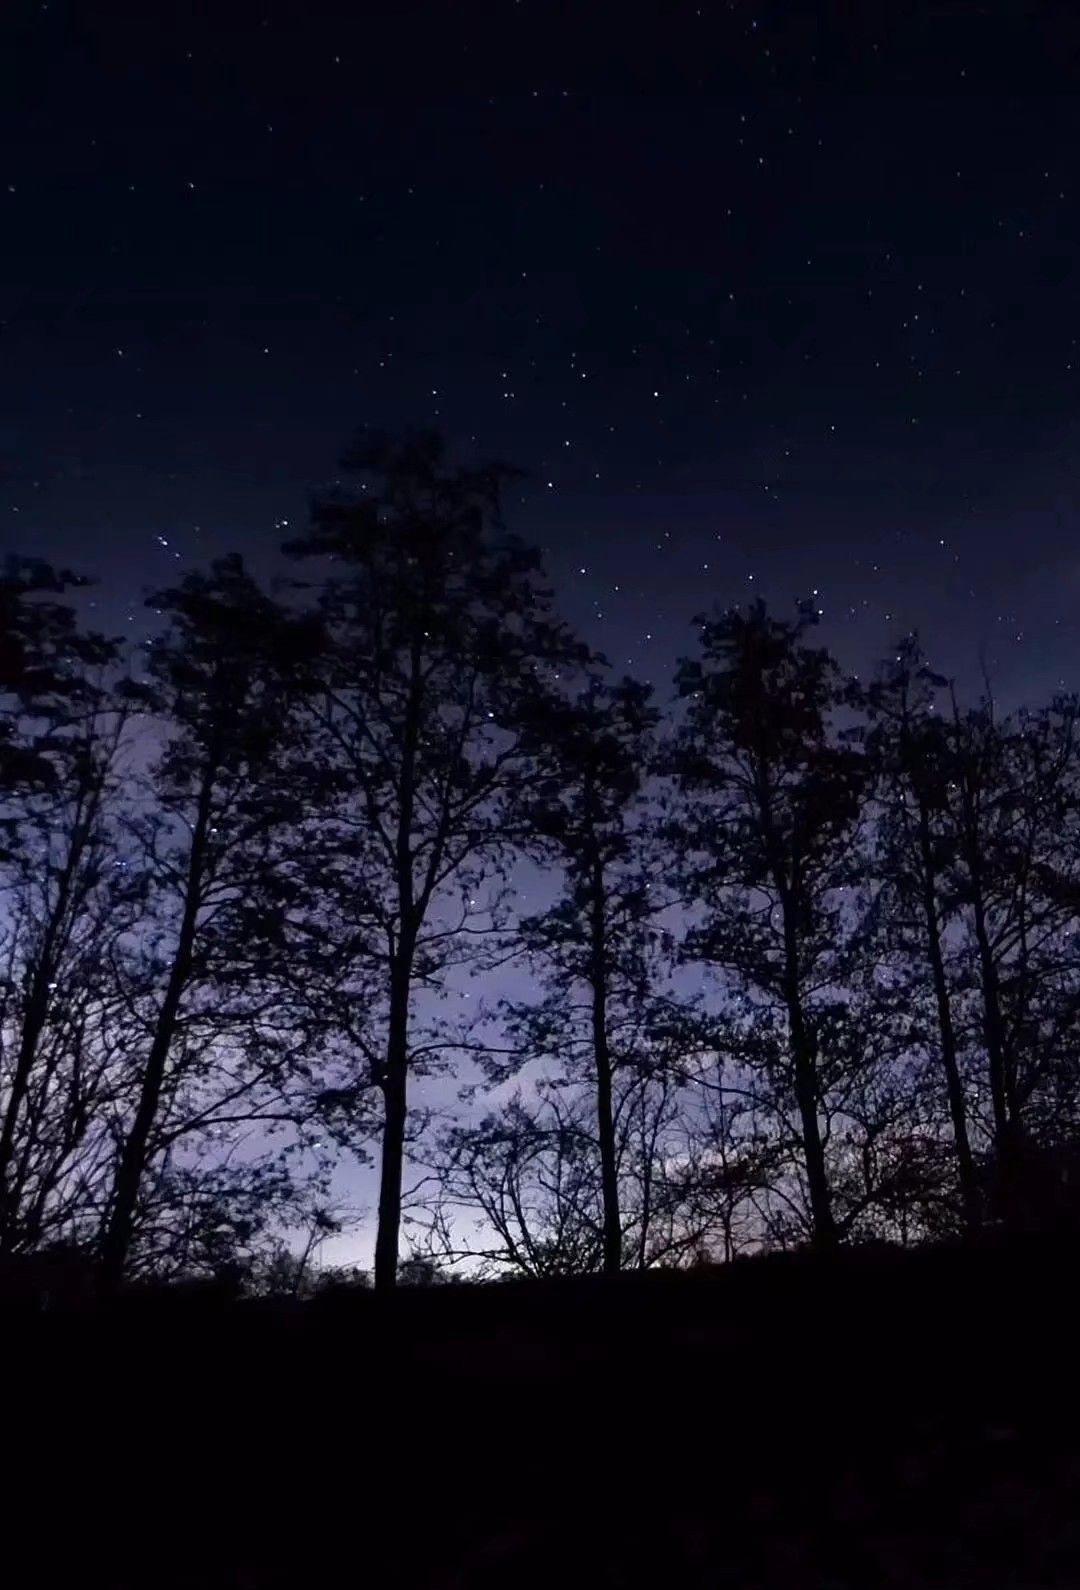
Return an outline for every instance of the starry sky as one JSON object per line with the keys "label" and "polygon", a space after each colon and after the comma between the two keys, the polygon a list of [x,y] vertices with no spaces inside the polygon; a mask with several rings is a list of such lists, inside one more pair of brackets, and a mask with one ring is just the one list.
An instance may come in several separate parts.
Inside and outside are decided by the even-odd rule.
{"label": "starry sky", "polygon": [[860,667],[915,625],[945,669],[975,677],[985,661],[1003,692],[1030,696],[1072,679],[1080,560],[1076,531],[1080,398],[1080,288],[1073,261],[1080,223],[1080,13],[1069,3],[713,3],[394,0],[394,4],[113,4],[108,0],[8,0],[0,28],[0,513],[5,547],[62,558],[98,574],[102,622],[145,630],[144,588],[207,556],[236,548],[265,568],[358,425],[437,424],[462,454],[502,455],[530,472],[508,507],[512,526],[544,547],[566,611],[617,664],[665,686],[695,611],[760,593],[781,607],[816,589],[830,642]]}

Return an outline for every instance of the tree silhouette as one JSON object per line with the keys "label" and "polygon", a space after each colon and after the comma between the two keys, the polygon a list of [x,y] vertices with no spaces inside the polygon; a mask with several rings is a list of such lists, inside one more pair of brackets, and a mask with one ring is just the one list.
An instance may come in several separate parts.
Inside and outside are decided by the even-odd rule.
{"label": "tree silhouette", "polygon": [[102,1118],[116,1092],[116,1051],[108,1036],[113,998],[108,972],[110,947],[139,920],[142,890],[121,856],[116,834],[133,691],[101,687],[79,722],[55,733],[48,754],[51,776],[42,788],[24,792],[9,830],[11,837],[4,865],[6,904],[3,935],[4,976],[0,996],[0,1253],[23,1251],[82,1230],[101,1172]]}
{"label": "tree silhouette", "polygon": [[[123,1127],[101,1238],[103,1274],[109,1287],[118,1284],[128,1264],[152,1161],[159,1171],[150,1190],[190,1218],[193,1211],[185,1192],[193,1170],[174,1162],[178,1143],[197,1132],[230,1133],[252,1118],[275,1119],[277,1109],[250,1101],[266,1085],[273,1095],[293,1055],[263,954],[285,905],[276,891],[275,848],[299,810],[283,755],[291,743],[296,700],[318,636],[310,617],[291,617],[259,591],[238,557],[229,557],[149,599],[171,619],[167,634],[149,644],[147,663],[153,686],[152,710],[165,722],[166,742],[149,779],[152,807],[131,819],[130,832],[148,879],[150,917],[119,967],[120,988],[145,1039],[136,1052],[133,1107]],[[211,1231],[221,1226],[219,1207],[198,1197],[194,1210]],[[254,1206],[266,1201],[265,1176],[247,1167]]]}
{"label": "tree silhouette", "polygon": [[[865,775],[859,754],[836,740],[832,721],[848,699],[847,686],[828,652],[805,644],[814,617],[805,607],[794,623],[773,619],[758,602],[745,613],[735,609],[701,621],[701,658],[681,661],[676,683],[688,710],[677,737],[672,763],[684,800],[671,833],[682,898],[701,915],[687,933],[685,953],[732,974],[750,1003],[750,1021],[757,1024],[767,1070],[788,1070],[797,1109],[814,1242],[828,1248],[837,1238],[821,1118],[829,1056],[823,1046],[837,1023],[815,992],[843,984],[843,908],[835,893],[842,882],[840,865],[860,814]],[[784,1018],[782,1035],[770,1025],[778,1013]]]}
{"label": "tree silhouette", "polygon": [[99,1083],[101,1070],[84,1051],[93,1003],[92,942],[116,898],[118,879],[106,877],[106,808],[117,781],[117,760],[129,712],[139,694],[119,673],[120,642],[81,629],[73,606],[59,598],[88,581],[38,560],[11,558],[0,581],[0,686],[6,707],[0,722],[0,789],[5,840],[0,856],[7,891],[6,962],[0,1030],[0,1253],[10,1252],[38,1238],[47,1223],[46,1208],[84,1131],[91,1075]]}
{"label": "tree silhouette", "polygon": [[937,1048],[944,1080],[965,1220],[973,1228],[982,1220],[979,1175],[972,1144],[949,968],[948,936],[955,915],[946,878],[956,848],[948,820],[949,730],[935,710],[946,681],[931,671],[914,636],[899,643],[893,658],[882,665],[865,699],[871,726],[867,747],[878,782],[880,813],[877,831],[887,902],[885,921],[895,938],[903,966],[931,985],[935,1011]]}
{"label": "tree silhouette", "polygon": [[356,487],[315,501],[310,534],[285,549],[295,557],[333,560],[318,598],[329,639],[311,725],[312,773],[324,801],[322,915],[334,939],[340,981],[352,967],[362,984],[364,1005],[348,1034],[362,1060],[356,1091],[376,1087],[383,1102],[375,1286],[392,1287],[396,1278],[411,1074],[437,1046],[413,1043],[418,991],[439,991],[450,968],[469,958],[479,927],[492,922],[494,879],[518,825],[516,809],[528,770],[527,727],[545,675],[577,654],[538,578],[538,556],[501,530],[498,496],[510,472],[502,466],[456,468],[446,465],[439,438],[422,433],[397,439],[367,434],[343,462]]}
{"label": "tree silhouette", "polygon": [[1057,1138],[1074,1128],[1075,1029],[1072,1018],[1077,993],[1074,941],[1077,896],[1075,848],[1078,772],[1075,702],[1063,697],[1039,713],[1002,719],[990,696],[963,710],[953,697],[946,729],[948,779],[945,792],[953,842],[949,881],[955,901],[967,972],[964,987],[966,1002],[975,1006],[974,1031],[984,1062],[984,1091],[989,1097],[988,1131],[994,1155],[992,1206],[999,1218],[1013,1219],[1039,1121],[1039,1100],[1046,1084],[1053,1088]]}
{"label": "tree silhouette", "polygon": [[[650,738],[657,717],[648,688],[627,679],[610,686],[597,674],[575,695],[552,695],[542,719],[537,715],[537,778],[530,788],[524,815],[539,861],[557,869],[563,887],[548,909],[525,917],[518,926],[521,948],[545,995],[539,1001],[508,1003],[503,1012],[516,1066],[547,1058],[570,1086],[585,1083],[592,1096],[603,1211],[602,1263],[606,1272],[618,1271],[624,1260],[624,1236],[620,1211],[620,1138],[648,1080],[650,1056],[644,1039],[650,1004],[659,891],[651,889],[648,831],[635,808],[652,755]],[[495,1076],[506,1071],[505,1063],[493,1067]]]}

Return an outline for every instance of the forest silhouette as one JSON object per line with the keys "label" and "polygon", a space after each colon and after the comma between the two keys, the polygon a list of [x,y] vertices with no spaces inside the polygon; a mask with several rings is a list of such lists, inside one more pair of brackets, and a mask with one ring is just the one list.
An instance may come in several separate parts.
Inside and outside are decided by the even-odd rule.
{"label": "forest silhouette", "polygon": [[[503,524],[504,465],[460,466],[426,433],[361,434],[270,587],[230,555],[147,598],[163,623],[145,646],[89,631],[80,612],[87,574],[12,555],[0,580],[3,1006],[0,1012],[0,1285],[26,1416],[28,1496],[56,1431],[100,1431],[120,1463],[76,1488],[91,1520],[119,1507],[128,1541],[94,1583],[263,1584],[340,1576],[381,1584],[551,1583],[849,1584],[1076,1583],[1070,1288],[1080,1222],[1080,746],[1075,695],[1004,713],[991,692],[963,700],[916,636],[883,636],[880,665],[856,678],[819,643],[817,607],[718,606],[690,623],[670,700],[614,670],[563,621],[536,553]],[[339,1173],[351,1163],[377,1171],[372,1274],[319,1259],[345,1224]],[[520,868],[543,880],[524,909]]]}

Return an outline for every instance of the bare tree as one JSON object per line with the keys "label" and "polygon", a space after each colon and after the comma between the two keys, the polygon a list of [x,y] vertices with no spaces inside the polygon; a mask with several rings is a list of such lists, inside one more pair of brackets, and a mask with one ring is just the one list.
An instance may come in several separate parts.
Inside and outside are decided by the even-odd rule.
{"label": "bare tree", "polygon": [[[656,719],[647,688],[627,679],[611,687],[596,672],[578,695],[553,694],[543,715],[537,714],[537,777],[530,790],[525,817],[538,860],[557,869],[562,886],[549,908],[521,919],[516,930],[525,960],[544,993],[538,1001],[506,1003],[502,1013],[512,1046],[511,1065],[549,1064],[568,1086],[586,1089],[591,1096],[603,1211],[603,1269],[617,1272],[626,1258],[620,1203],[620,1137],[625,1138],[623,1116],[638,1106],[632,1072],[647,1072],[655,1056],[641,1041],[654,989],[660,890],[654,890],[646,861],[651,842],[640,791],[652,757],[650,738]],[[488,1066],[493,1079],[501,1079],[509,1068],[505,1057]]]}
{"label": "bare tree", "polygon": [[[230,557],[150,600],[172,620],[168,634],[150,644],[148,665],[155,689],[154,711],[165,723],[166,743],[143,791],[151,803],[129,820],[130,839],[147,877],[147,916],[116,958],[117,986],[127,1011],[132,1103],[116,1124],[118,1152],[102,1229],[102,1262],[107,1285],[120,1281],[140,1233],[140,1222],[166,1183],[176,1187],[192,1175],[180,1147],[211,1136],[235,1163],[238,1143],[251,1123],[296,1125],[297,1103],[288,1096],[293,1080],[304,1082],[300,1036],[291,1030],[273,976],[273,955],[287,903],[276,886],[275,852],[300,809],[289,780],[286,754],[295,732],[295,702],[318,635],[311,619],[290,617],[257,589],[238,558]],[[214,1171],[219,1184],[226,1174],[221,1163]],[[256,1174],[248,1165],[240,1181]]]}
{"label": "bare tree", "polygon": [[142,892],[119,849],[117,824],[126,722],[125,703],[116,700],[108,714],[88,716],[67,748],[66,762],[46,791],[25,800],[22,818],[15,824],[7,864],[3,931],[4,974],[0,989],[0,1098],[4,1103],[0,1137],[0,1253],[30,1248],[80,1222],[100,1174],[98,1125],[117,1084],[117,1047],[110,1037],[110,1013],[115,1016],[115,997],[108,975],[109,951],[139,918]]}
{"label": "bare tree", "polygon": [[498,875],[518,827],[515,809],[529,765],[525,728],[543,676],[574,653],[568,637],[550,615],[548,592],[538,583],[538,557],[501,530],[498,494],[509,472],[504,467],[447,468],[438,438],[422,434],[399,441],[365,436],[344,462],[357,487],[316,501],[311,534],[286,548],[297,557],[334,560],[318,598],[329,637],[319,695],[313,707],[311,775],[322,809],[313,845],[320,858],[319,922],[333,945],[340,986],[362,989],[361,1004],[346,1016],[348,1039],[361,1059],[351,1090],[338,1089],[339,1102],[378,1090],[382,1108],[376,1287],[396,1283],[411,1075],[438,1051],[430,1036],[417,1042],[418,995],[443,992],[450,969],[468,961],[497,912]]}
{"label": "bare tree", "polygon": [[988,693],[977,706],[964,710],[953,697],[946,732],[947,763],[946,812],[952,839],[949,873],[964,958],[964,1008],[975,1010],[969,1031],[984,1063],[976,1087],[990,1107],[982,1114],[994,1155],[994,1212],[1008,1219],[1016,1212],[1031,1148],[1040,1131],[1040,1100],[1050,1094],[1058,1123],[1053,1134],[1075,1129],[1075,1106],[1065,1098],[1076,1098],[1075,1025],[1078,991],[1074,945],[1080,896],[1074,840],[1080,796],[1080,740],[1076,734],[1077,703],[1062,697],[1042,711],[1002,719]]}
{"label": "bare tree", "polygon": [[814,615],[806,606],[793,624],[772,619],[760,602],[744,613],[735,609],[701,621],[701,658],[681,662],[677,683],[688,708],[671,763],[684,798],[670,835],[683,898],[698,914],[686,938],[685,955],[715,966],[731,978],[754,1023],[771,1043],[768,1068],[775,1084],[781,1063],[795,1109],[815,1244],[829,1248],[837,1238],[822,1111],[827,1091],[829,1015],[845,976],[843,948],[847,941],[842,866],[860,818],[864,775],[861,757],[838,738],[834,718],[848,698],[847,686],[829,653],[805,644]]}
{"label": "bare tree", "polygon": [[0,856],[0,879],[4,892],[3,944],[5,976],[0,986],[0,1254],[39,1242],[54,1194],[86,1132],[90,1102],[105,1074],[93,1035],[100,1019],[102,949],[130,916],[132,892],[116,866],[110,831],[128,715],[140,692],[121,675],[119,643],[80,629],[74,609],[56,597],[86,582],[32,560],[10,560],[0,586],[0,618],[5,712],[0,721],[0,818],[7,837]]}
{"label": "bare tree", "polygon": [[914,636],[900,642],[892,659],[882,666],[865,699],[872,726],[867,748],[874,767],[880,813],[876,831],[878,864],[883,890],[882,924],[916,997],[920,983],[930,984],[936,1023],[936,1047],[946,1094],[965,1220],[970,1228],[981,1221],[979,1175],[969,1129],[969,1113],[954,1006],[954,980],[950,970],[949,935],[955,920],[955,895],[946,881],[955,846],[948,818],[949,753],[947,728],[936,711],[936,696],[946,683],[929,669]]}

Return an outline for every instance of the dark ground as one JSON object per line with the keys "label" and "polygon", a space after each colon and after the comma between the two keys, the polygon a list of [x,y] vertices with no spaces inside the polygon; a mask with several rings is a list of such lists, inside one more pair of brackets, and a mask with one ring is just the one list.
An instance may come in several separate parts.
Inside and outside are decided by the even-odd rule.
{"label": "dark ground", "polygon": [[387,1302],[362,1294],[296,1305],[227,1305],[209,1297],[130,1298],[107,1312],[9,1314],[3,1442],[16,1474],[4,1506],[5,1582],[123,1587],[383,1586],[427,1590],[489,1586],[704,1586],[806,1590],[846,1587],[1080,1586],[1080,1453],[1075,1286],[1080,1250],[1073,1241],[1030,1240],[976,1250],[849,1253],[829,1262],[793,1257],[743,1261],[722,1271],[550,1284],[405,1290]]}

